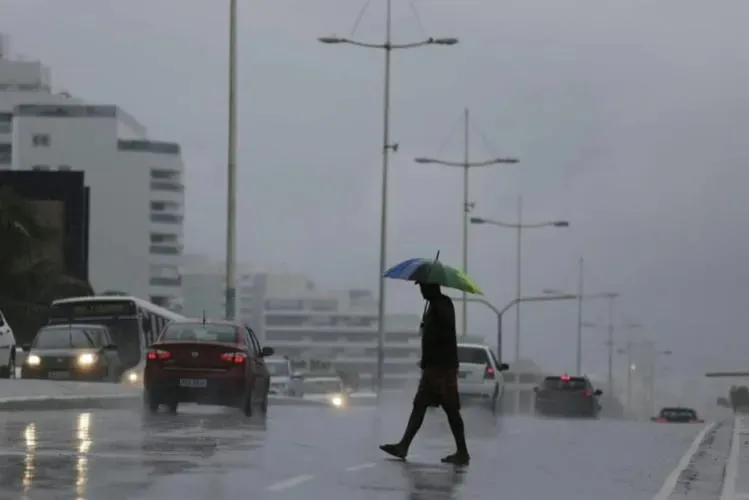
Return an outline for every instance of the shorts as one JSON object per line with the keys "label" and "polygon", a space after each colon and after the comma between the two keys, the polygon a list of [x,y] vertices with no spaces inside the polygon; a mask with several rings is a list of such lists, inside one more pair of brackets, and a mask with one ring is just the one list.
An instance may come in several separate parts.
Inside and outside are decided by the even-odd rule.
{"label": "shorts", "polygon": [[414,405],[435,406],[440,406],[447,410],[453,409],[460,410],[460,400],[458,388],[458,376],[456,369],[431,368],[424,368],[422,373],[418,388],[414,400]]}

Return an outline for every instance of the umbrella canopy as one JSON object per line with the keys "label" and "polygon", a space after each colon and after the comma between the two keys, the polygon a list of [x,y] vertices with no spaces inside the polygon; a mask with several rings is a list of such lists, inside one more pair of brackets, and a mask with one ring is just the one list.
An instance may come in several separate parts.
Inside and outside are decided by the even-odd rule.
{"label": "umbrella canopy", "polygon": [[392,267],[385,272],[384,277],[392,279],[397,279],[410,281],[427,284],[434,284],[478,295],[483,295],[483,293],[473,280],[460,270],[432,259],[414,258],[402,262]]}

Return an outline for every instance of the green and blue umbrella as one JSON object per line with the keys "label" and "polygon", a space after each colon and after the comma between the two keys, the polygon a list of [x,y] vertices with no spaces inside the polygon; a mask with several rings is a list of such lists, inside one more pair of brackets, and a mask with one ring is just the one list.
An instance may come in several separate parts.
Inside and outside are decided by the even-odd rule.
{"label": "green and blue umbrella", "polygon": [[387,270],[384,275],[385,278],[404,280],[427,284],[435,284],[443,287],[450,288],[477,295],[483,295],[483,293],[475,282],[459,269],[453,267],[442,263],[435,259],[414,258],[399,263]]}

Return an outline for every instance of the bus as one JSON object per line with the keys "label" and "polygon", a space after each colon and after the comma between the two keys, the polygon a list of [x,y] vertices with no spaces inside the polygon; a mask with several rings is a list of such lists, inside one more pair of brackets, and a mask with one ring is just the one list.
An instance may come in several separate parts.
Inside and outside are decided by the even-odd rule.
{"label": "bus", "polygon": [[156,339],[164,326],[174,321],[186,319],[185,317],[169,310],[155,305],[145,300],[130,296],[112,295],[69,298],[52,301],[49,313],[48,325],[78,324],[97,324],[107,326],[117,347],[125,371],[131,370],[139,365],[144,360],[147,349]]}

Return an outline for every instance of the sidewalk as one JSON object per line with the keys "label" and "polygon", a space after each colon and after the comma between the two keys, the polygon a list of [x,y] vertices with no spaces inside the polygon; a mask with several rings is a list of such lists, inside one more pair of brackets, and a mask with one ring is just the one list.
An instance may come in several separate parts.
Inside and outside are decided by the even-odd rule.
{"label": "sidewalk", "polygon": [[109,402],[133,402],[142,398],[140,389],[117,384],[76,382],[55,382],[43,380],[34,380],[0,380],[0,409],[25,409],[39,404],[60,403],[86,403],[99,404]]}
{"label": "sidewalk", "polygon": [[749,500],[749,416],[736,416],[734,420],[733,436],[731,445],[731,449],[725,470],[724,484],[720,500]]}

